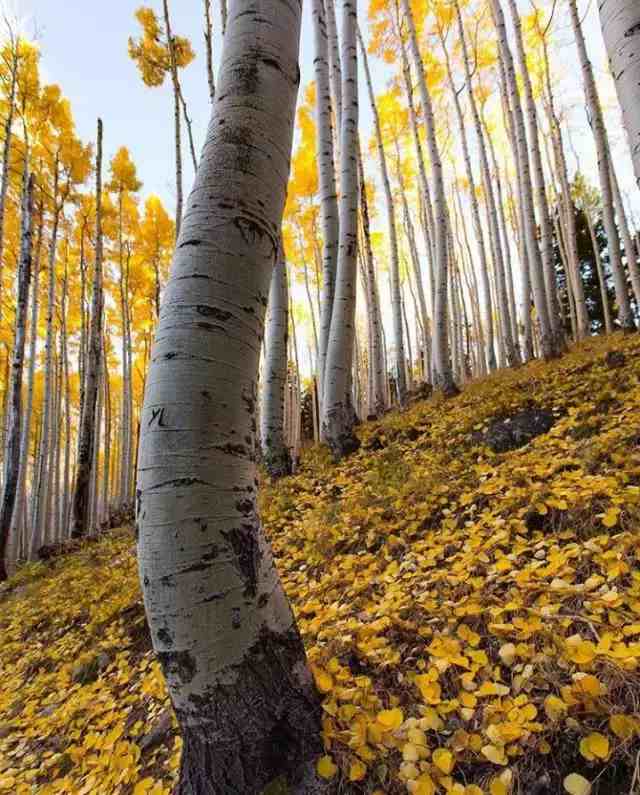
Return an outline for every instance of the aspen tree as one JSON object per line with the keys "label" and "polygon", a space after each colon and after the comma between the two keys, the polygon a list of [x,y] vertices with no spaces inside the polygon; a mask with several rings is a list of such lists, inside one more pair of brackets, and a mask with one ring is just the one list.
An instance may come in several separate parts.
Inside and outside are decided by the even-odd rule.
{"label": "aspen tree", "polygon": [[76,472],[72,503],[71,534],[73,538],[82,537],[89,529],[87,525],[90,512],[89,493],[96,432],[95,417],[99,383],[99,372],[102,353],[102,325],[103,303],[102,265],[103,249],[102,223],[102,122],[99,118],[97,127],[96,178],[96,205],[95,258],[92,291],[91,316],[89,332],[86,368],[86,380],[84,388],[85,398],[78,435]]}
{"label": "aspen tree", "polygon": [[613,276],[618,307],[618,319],[623,331],[631,331],[635,329],[635,323],[632,316],[628,289],[623,265],[619,232],[615,222],[613,193],[611,182],[611,160],[602,110],[577,8],[577,0],[568,0],[573,31],[582,71],[584,92],[596,149],[602,198],[603,220],[607,237],[610,263]]}
{"label": "aspen tree", "polygon": [[11,381],[9,389],[9,414],[8,437],[5,449],[5,455],[2,499],[0,503],[0,580],[6,579],[7,573],[5,558],[15,505],[20,469],[20,457],[22,422],[22,385],[29,293],[32,265],[33,191],[33,177],[29,172],[25,161],[21,221],[20,258],[18,267],[16,291],[17,296],[14,339],[11,369]]}
{"label": "aspen tree", "polygon": [[355,331],[355,315],[358,237],[357,232],[358,206],[359,201],[357,163],[358,131],[357,30],[357,9],[355,0],[344,0],[342,8],[342,50],[341,54],[342,76],[342,110],[341,114],[339,219],[340,231],[336,285],[329,340],[322,407],[323,411],[323,434],[335,458],[339,459],[358,448],[359,443],[353,431],[354,420],[351,393],[351,376]]}
{"label": "aspen tree", "polygon": [[141,427],[136,512],[140,576],[152,638],[182,731],[183,745],[178,794],[257,795],[275,780],[286,780],[292,793],[316,792],[313,761],[320,752],[320,710],[299,634],[257,515],[254,454],[257,371],[264,316],[272,270],[276,260],[288,177],[299,71],[297,62],[301,12],[300,0],[246,0],[231,5],[223,47],[218,91],[195,183],[187,204],[162,305],[146,385]]}
{"label": "aspen tree", "polygon": [[608,56],[610,69],[613,76],[628,138],[636,179],[640,186],[640,49],[638,45],[640,41],[640,7],[636,0],[600,0],[598,5],[603,36]]}
{"label": "aspen tree", "polygon": [[373,119],[381,179],[385,195],[390,256],[391,306],[394,330],[395,370],[397,381],[397,389],[399,402],[401,407],[405,405],[407,397],[407,380],[405,368],[405,349],[403,331],[402,303],[400,285],[400,270],[396,222],[394,204],[389,177],[379,114],[376,103],[366,49],[359,28],[357,32]]}

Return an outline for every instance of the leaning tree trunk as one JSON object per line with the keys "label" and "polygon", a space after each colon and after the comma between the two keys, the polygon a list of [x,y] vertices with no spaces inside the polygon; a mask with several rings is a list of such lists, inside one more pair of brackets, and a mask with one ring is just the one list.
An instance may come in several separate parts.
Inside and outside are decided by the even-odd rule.
{"label": "leaning tree trunk", "polygon": [[533,188],[539,215],[540,245],[548,314],[555,352],[559,354],[565,346],[563,330],[561,324],[560,309],[557,297],[557,283],[553,245],[553,231],[547,195],[539,136],[539,122],[532,84],[527,63],[520,14],[515,0],[508,0],[514,31],[514,37],[521,78],[524,89],[524,102],[527,124],[529,149],[531,153],[532,178]]}
{"label": "leaning tree trunk", "polygon": [[614,79],[629,143],[637,182],[640,186],[640,4],[635,0],[600,0],[598,4],[599,8],[602,31],[609,60],[610,69]]}
{"label": "leaning tree trunk", "polygon": [[266,322],[264,371],[263,375],[262,404],[260,410],[260,438],[264,464],[271,477],[278,478],[291,473],[291,459],[284,435],[284,408],[288,363],[287,347],[288,339],[288,295],[286,266],[282,249],[272,273]]}
{"label": "leaning tree trunk", "polygon": [[19,54],[20,40],[11,39],[14,49],[11,66],[10,85],[9,89],[8,106],[3,126],[2,167],[0,182],[0,321],[2,320],[3,310],[2,282],[4,262],[4,238],[7,198],[9,185],[11,164],[12,129],[16,107],[16,96],[18,77]]}
{"label": "leaning tree trunk", "polygon": [[296,97],[300,74],[297,61],[301,13],[301,0],[244,0],[231,5],[224,41],[217,96],[195,183],[189,198],[161,308],[147,380],[141,426],[136,503],[139,570],[153,644],[162,666],[184,740],[177,793],[181,795],[257,795],[278,778],[288,780],[291,793],[315,792],[313,760],[321,750],[319,706],[294,618],[281,585],[257,514],[255,447],[256,385],[263,323],[272,269],[278,256],[280,228],[289,172]]}
{"label": "leaning tree trunk", "polygon": [[339,237],[338,203],[336,185],[333,137],[333,130],[328,39],[323,0],[313,0],[312,4],[315,45],[315,54],[314,65],[316,84],[316,120],[318,132],[316,140],[316,154],[318,163],[322,233],[322,299],[321,304],[318,372],[321,400],[334,297]]}
{"label": "leaning tree trunk", "polygon": [[622,261],[621,246],[619,232],[615,222],[614,214],[610,156],[604,119],[591,64],[589,58],[578,12],[576,0],[568,0],[571,19],[583,77],[584,92],[593,132],[597,155],[600,184],[602,195],[603,219],[608,242],[609,258],[614,281],[619,321],[623,330],[632,332],[635,328],[635,323],[632,315],[628,289]]}
{"label": "leaning tree trunk", "polygon": [[329,340],[322,407],[323,411],[323,435],[336,459],[356,450],[360,444],[353,431],[354,419],[351,395],[351,372],[353,359],[357,278],[357,253],[358,183],[357,162],[358,128],[357,41],[357,8],[355,0],[344,0],[342,11],[342,119],[340,149],[341,192],[339,206],[340,236],[336,285]]}
{"label": "leaning tree trunk", "polygon": [[406,404],[407,396],[407,382],[403,328],[402,302],[400,284],[400,270],[395,212],[379,115],[376,103],[366,50],[359,28],[357,34],[361,52],[370,103],[374,124],[381,178],[385,196],[387,213],[387,224],[389,240],[390,255],[391,311],[394,331],[395,351],[395,369],[397,381],[396,385],[399,403],[402,408]]}
{"label": "leaning tree trunk", "polygon": [[26,163],[23,191],[21,230],[20,258],[17,277],[17,294],[14,341],[8,404],[9,412],[8,436],[5,448],[5,456],[2,500],[0,504],[0,580],[6,579],[5,554],[14,512],[20,468],[20,460],[22,408],[22,384],[29,292],[32,262],[33,175],[28,175]]}
{"label": "leaning tree trunk", "polygon": [[441,389],[445,395],[455,394],[457,390],[452,373],[448,337],[447,303],[448,264],[448,225],[442,163],[436,137],[435,122],[431,100],[428,90],[422,60],[420,54],[413,16],[409,0],[402,0],[402,9],[408,25],[410,48],[417,76],[430,156],[434,195],[434,229],[436,261],[435,266],[435,301],[433,317],[433,348],[434,386]]}
{"label": "leaning tree trunk", "polygon": [[486,251],[484,233],[481,219],[471,158],[466,129],[466,125],[462,109],[459,93],[455,88],[450,56],[446,45],[445,36],[441,33],[440,38],[444,53],[450,89],[452,94],[457,116],[465,166],[465,171],[469,187],[471,209],[477,248],[480,255],[480,269],[486,329],[486,349],[483,353],[489,373],[496,369],[496,362],[493,329],[493,315],[489,281],[489,264]]}
{"label": "leaning tree trunk", "polygon": [[523,111],[518,89],[513,58],[507,34],[505,19],[500,0],[492,0],[491,6],[498,38],[498,57],[502,81],[507,95],[505,104],[511,108],[513,123],[512,133],[515,141],[514,151],[519,177],[519,196],[526,249],[530,269],[532,290],[537,317],[537,323],[540,339],[540,347],[543,358],[548,359],[558,354],[557,345],[552,328],[548,305],[544,263],[537,239],[537,231],[529,149]]}
{"label": "leaning tree trunk", "polygon": [[169,13],[168,0],[163,0],[163,8],[171,75],[174,101],[174,131],[175,153],[176,183],[176,240],[179,235],[183,211],[183,188],[182,165],[181,124],[181,92],[179,83],[175,52]]}
{"label": "leaning tree trunk", "polygon": [[44,212],[41,204],[38,210],[38,226],[35,259],[33,270],[32,300],[30,322],[29,361],[27,380],[27,400],[24,415],[24,426],[21,436],[20,467],[15,507],[12,522],[11,535],[15,542],[15,549],[19,550],[20,544],[18,540],[22,526],[28,522],[27,497],[26,485],[29,460],[29,446],[33,413],[34,393],[38,335],[40,262],[43,240]]}
{"label": "leaning tree trunk", "polygon": [[206,57],[207,77],[209,90],[210,101],[213,102],[215,98],[215,86],[213,60],[213,33],[211,15],[211,0],[204,0],[204,4],[205,24],[204,33]]}
{"label": "leaning tree trunk", "polygon": [[85,398],[78,436],[77,461],[72,505],[71,528],[71,536],[77,539],[89,531],[88,522],[90,508],[90,492],[93,451],[96,437],[95,416],[99,382],[102,342],[103,289],[102,276],[103,241],[102,236],[102,122],[98,119],[96,166],[96,229],[95,260],[92,291],[92,302],[84,390]]}
{"label": "leaning tree trunk", "polygon": [[360,143],[358,141],[358,166],[360,193],[360,206],[362,222],[365,274],[366,274],[366,293],[368,308],[368,320],[370,328],[369,367],[369,379],[371,391],[369,409],[377,416],[382,416],[386,409],[385,378],[384,357],[381,328],[382,322],[376,272],[371,239],[370,220],[364,170],[362,160]]}

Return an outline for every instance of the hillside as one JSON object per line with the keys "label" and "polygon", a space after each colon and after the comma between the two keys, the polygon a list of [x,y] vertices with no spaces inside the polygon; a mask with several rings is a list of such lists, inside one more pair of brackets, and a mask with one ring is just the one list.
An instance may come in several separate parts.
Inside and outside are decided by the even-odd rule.
{"label": "hillside", "polygon": [[[361,451],[336,467],[320,449],[308,452],[297,475],[262,489],[262,511],[288,594],[293,601],[319,689],[324,693],[326,756],[319,761],[319,772],[335,781],[335,792],[372,793],[579,793],[608,793],[640,792],[640,544],[640,338],[616,336],[585,342],[557,363],[536,363],[477,382],[451,401],[425,400],[360,428]],[[179,764],[180,742],[170,716],[162,677],[151,651],[139,594],[132,532],[123,529],[52,560],[22,568],[0,591],[0,793],[169,794]]]}

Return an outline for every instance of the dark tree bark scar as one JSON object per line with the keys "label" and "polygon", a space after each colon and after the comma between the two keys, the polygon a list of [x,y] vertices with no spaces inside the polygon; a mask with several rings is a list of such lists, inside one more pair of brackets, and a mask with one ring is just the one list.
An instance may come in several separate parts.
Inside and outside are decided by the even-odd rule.
{"label": "dark tree bark scar", "polygon": [[173,646],[173,639],[169,632],[165,627],[161,627],[157,633],[158,640],[163,644],[170,647]]}
{"label": "dark tree bark scar", "polygon": [[189,651],[165,651],[156,653],[167,676],[177,677],[184,685],[191,682],[197,672],[197,668],[195,660]]}
{"label": "dark tree bark scar", "polygon": [[226,322],[234,315],[228,311],[220,309],[216,307],[205,305],[198,305],[196,308],[197,313],[203,316],[212,317],[221,322]]}
{"label": "dark tree bark scar", "polygon": [[245,583],[244,595],[249,598],[254,598],[257,592],[257,575],[260,558],[260,553],[257,541],[256,527],[252,524],[246,524],[238,528],[234,528],[227,531],[222,531],[222,534],[229,543],[236,559],[235,564]]}

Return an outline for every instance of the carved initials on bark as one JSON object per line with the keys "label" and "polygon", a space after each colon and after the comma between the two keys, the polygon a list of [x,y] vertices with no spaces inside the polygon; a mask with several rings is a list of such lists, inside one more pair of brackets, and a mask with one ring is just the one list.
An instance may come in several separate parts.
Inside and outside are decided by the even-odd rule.
{"label": "carved initials on bark", "polygon": [[152,416],[148,424],[148,427],[151,427],[156,420],[158,427],[167,427],[164,423],[164,407],[159,409],[152,409]]}

